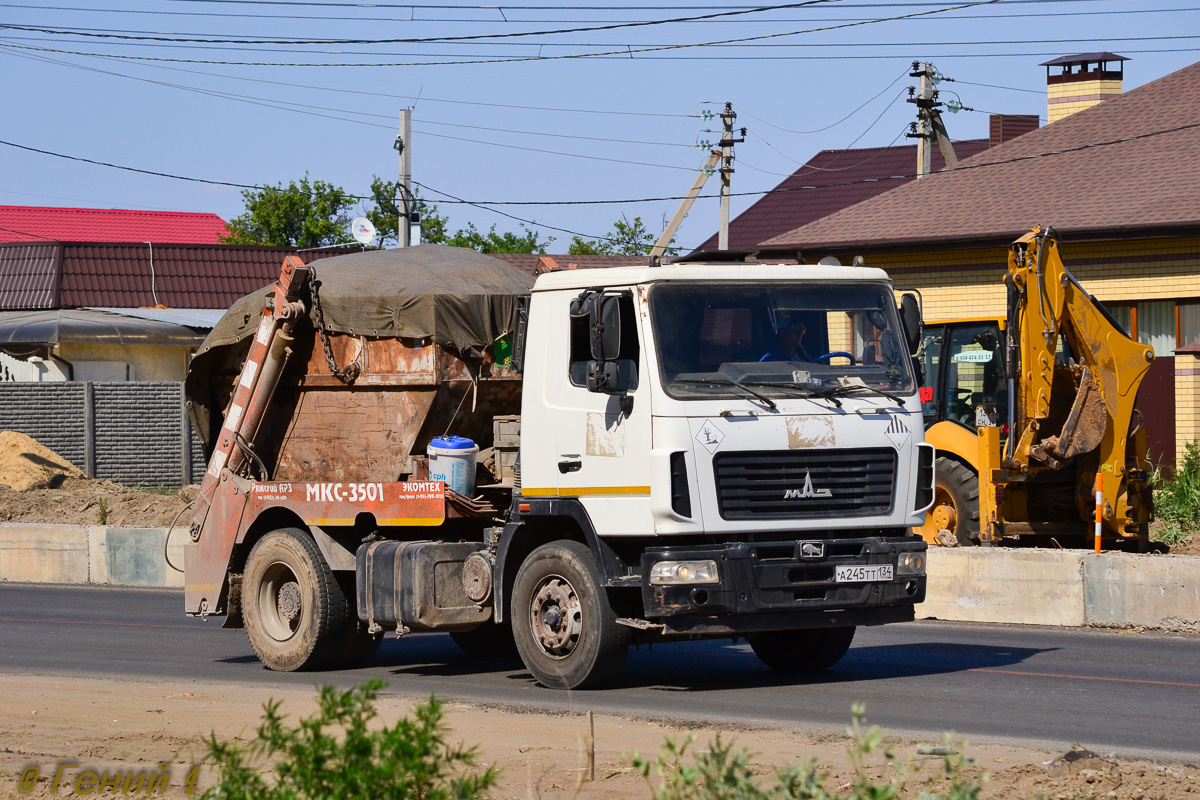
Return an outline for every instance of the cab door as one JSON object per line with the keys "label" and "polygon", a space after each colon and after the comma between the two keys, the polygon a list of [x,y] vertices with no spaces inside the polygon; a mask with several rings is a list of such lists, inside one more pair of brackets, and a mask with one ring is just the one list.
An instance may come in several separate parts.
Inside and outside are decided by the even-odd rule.
{"label": "cab door", "polygon": [[[587,318],[569,319],[569,347],[559,382],[556,421],[558,495],[579,498],[598,533],[603,535],[640,534],[651,532],[650,493],[651,404],[649,387],[643,374],[642,332],[631,291],[618,294],[621,313],[621,345],[617,360],[620,370],[619,394],[606,394],[587,390],[587,365],[591,359]],[[569,316],[569,306],[560,310]]]}

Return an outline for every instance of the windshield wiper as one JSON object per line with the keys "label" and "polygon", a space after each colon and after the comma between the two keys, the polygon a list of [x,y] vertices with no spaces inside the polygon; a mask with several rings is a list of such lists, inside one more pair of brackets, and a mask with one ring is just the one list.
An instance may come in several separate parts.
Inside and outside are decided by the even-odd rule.
{"label": "windshield wiper", "polygon": [[904,405],[903,400],[897,395],[869,386],[856,384],[836,388],[836,392],[843,394],[847,394],[854,390],[867,391],[884,397],[902,406]]}
{"label": "windshield wiper", "polygon": [[838,408],[842,407],[841,401],[836,397],[837,387],[823,388],[817,385],[809,385],[778,381],[751,381],[746,384],[757,386],[769,386],[775,388],[782,388],[800,391],[806,394],[829,400]]}
{"label": "windshield wiper", "polygon": [[704,385],[726,385],[738,388],[760,400],[769,408],[773,410],[777,410],[777,404],[767,396],[751,388],[742,382],[726,378],[704,379],[676,378],[672,383],[682,383]]}

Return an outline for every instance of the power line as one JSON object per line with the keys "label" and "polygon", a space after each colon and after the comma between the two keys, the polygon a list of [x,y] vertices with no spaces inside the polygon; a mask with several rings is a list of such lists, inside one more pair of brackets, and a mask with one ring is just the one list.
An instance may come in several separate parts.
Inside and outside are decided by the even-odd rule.
{"label": "power line", "polygon": [[773,128],[789,133],[798,134],[811,134],[825,131],[838,125],[851,117],[888,91],[897,82],[908,75],[909,69],[905,70],[878,93],[863,103],[848,114],[835,122],[821,128],[810,130],[794,130],[770,122],[747,111],[735,103],[737,109],[748,116]]}
{"label": "power line", "polygon": [[[948,167],[932,175],[969,171],[1046,158],[1147,139],[1178,132],[1200,128],[1200,121],[1168,128],[1046,152],[975,164],[960,164],[954,167]],[[49,156],[153,176],[206,184],[258,190],[289,191],[281,188],[185,176],[125,166],[51,151],[7,141],[0,139],[0,145]],[[453,199],[438,201],[446,203],[459,203],[475,206],[543,206],[608,205],[672,201],[684,199],[684,195],[601,200],[521,201],[496,201],[466,200],[447,195]],[[758,191],[734,192],[730,196],[762,196],[897,180],[916,179],[916,172],[896,175],[859,179],[817,186],[781,187]],[[351,200],[373,200],[370,196],[346,195]],[[715,199],[719,195],[699,195],[704,199]]]}
{"label": "power line", "polygon": [[251,40],[209,39],[109,33],[97,33],[66,29],[59,30],[12,25],[0,25],[1,28],[47,33],[67,33],[74,36],[189,43],[293,44],[311,44],[316,45],[355,44],[440,43],[459,41],[473,41],[481,39],[503,39],[572,33],[603,31],[637,27],[644,27],[711,19],[827,4],[839,0],[804,0],[802,2],[770,6],[763,6],[742,10],[726,10],[697,16],[641,21],[626,21],[594,26],[494,34],[473,34],[460,36],[438,37],[370,39]]}
{"label": "power line", "polygon": [[695,172],[694,168],[605,157],[546,150],[542,148],[529,147],[492,142],[479,142],[478,140],[427,131],[419,131],[428,136],[476,144],[486,144],[492,146],[550,155],[568,156],[583,159],[625,164],[639,166]]}
{"label": "power line", "polygon": [[[334,68],[338,67],[359,68],[426,67],[522,63],[573,59],[625,60],[640,52],[636,49],[598,53],[519,57],[500,57],[485,59],[372,63],[367,62],[349,63],[246,62],[116,55],[21,45],[10,42],[0,42],[1,48],[97,58],[136,61],[148,66],[156,66],[153,62],[193,64],[220,66],[255,66],[309,68]],[[721,56],[713,55],[691,56],[654,55],[640,59],[647,62],[672,61],[694,62],[747,61],[823,61],[894,60],[903,55],[899,53],[881,53],[855,54],[837,53],[826,55],[777,55],[757,56],[735,55]],[[958,52],[930,54],[921,58],[955,59],[1056,57],[1061,55],[1061,50],[1049,51],[1013,51],[996,53]],[[1200,51],[1200,47],[1176,48],[1121,48],[1125,53],[1139,54],[1190,53]],[[987,0],[992,3],[1010,0]],[[680,48],[701,45],[679,45]]]}
{"label": "power line", "polygon": [[[706,42],[651,46],[627,47],[623,49],[596,53],[584,53],[503,57],[484,59],[464,59],[449,61],[394,63],[348,63],[344,62],[308,63],[284,62],[238,62],[79,52],[9,44],[2,46],[113,59],[178,63],[195,63],[236,66],[274,66],[331,68],[336,67],[400,67],[484,64],[595,58],[609,56],[632,58],[635,54],[642,54],[774,39],[933,15],[949,11],[995,4],[1014,0],[975,0],[971,2],[903,15],[851,23],[845,23],[795,31],[775,33]],[[212,0],[222,2],[239,2],[242,0]],[[210,0],[186,0],[190,2],[206,2]]]}
{"label": "power line", "polygon": [[[621,116],[647,116],[664,119],[697,119],[699,114],[669,114],[658,112],[630,112],[626,110],[611,110],[588,108],[564,108],[545,106],[522,106],[512,103],[492,103],[415,95],[394,95],[387,92],[365,91],[354,89],[333,89],[328,86],[318,86],[273,80],[228,75],[157,64],[145,64],[150,68],[175,72],[183,72],[211,78],[220,78],[299,89],[315,91],[331,91],[341,95],[357,95],[367,97],[381,97],[387,100],[404,100],[471,106],[520,110],[524,112],[545,112],[569,114],[595,114]],[[120,78],[185,90],[210,91],[217,94],[228,94],[217,90],[207,90],[124,73],[52,58],[48,56],[10,53],[17,58],[32,59],[87,72],[94,72]],[[234,98],[242,95],[227,95]],[[352,112],[357,114],[366,112]]]}
{"label": "power line", "polygon": [[1009,90],[1037,94],[1042,95],[1046,94],[1044,90],[1034,90],[1022,88],[980,83],[968,81],[956,78],[954,81],[962,84],[990,88]]}
{"label": "power line", "polygon": [[[140,17],[149,16],[215,17],[222,19],[247,19],[352,22],[394,22],[476,24],[512,24],[494,16],[486,18],[443,17],[417,17],[412,13],[409,18],[357,16],[349,18],[344,15],[339,16],[229,13],[225,12],[191,12],[132,9],[106,9],[9,3],[0,3],[0,8],[23,8],[44,11],[88,12],[111,14],[136,14]],[[982,18],[971,15],[942,15],[940,19],[956,19],[979,20],[1087,16],[1096,16],[1200,11],[1200,7],[1149,9],[1069,11],[1046,11],[1033,14],[998,14],[990,18]],[[521,23],[540,24],[558,24],[563,23],[584,24],[609,22],[609,20],[522,18]],[[719,20],[720,24],[758,24],[796,21],[791,18],[752,20],[735,18]],[[635,11],[704,9],[712,6],[674,6],[670,7],[629,6],[618,9]],[[826,18],[826,21],[841,22],[864,21],[870,18]],[[841,4],[838,8],[879,7],[860,4]],[[380,7],[376,4],[352,6],[353,10]],[[697,20],[698,24],[714,23],[718,20]],[[419,5],[403,7],[410,9],[425,8]],[[503,6],[508,10],[520,10],[519,7]],[[752,6],[726,6],[735,9]],[[584,7],[585,12],[597,9]],[[1011,5],[1013,0],[1008,0],[1005,5]],[[454,11],[463,7],[451,7]],[[565,10],[557,7],[549,10]]]}
{"label": "power line", "polygon": [[[224,79],[310,90],[388,99],[405,100],[433,103],[544,112],[681,119],[699,118],[697,114],[692,114],[538,106],[477,101],[455,100],[418,95],[409,95],[320,86],[216,73],[170,66],[163,64],[142,64],[151,68]],[[67,67],[157,84],[162,83],[151,79],[40,56],[27,56],[17,53],[11,53],[15,56],[36,58]]]}

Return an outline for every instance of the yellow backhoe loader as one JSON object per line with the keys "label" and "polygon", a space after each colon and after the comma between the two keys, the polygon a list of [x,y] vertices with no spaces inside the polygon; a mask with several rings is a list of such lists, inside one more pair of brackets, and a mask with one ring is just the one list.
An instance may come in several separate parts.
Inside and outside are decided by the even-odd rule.
{"label": "yellow backhoe loader", "polygon": [[1012,244],[1008,258],[1006,317],[966,319],[926,323],[924,337],[925,386],[922,395],[927,440],[937,448],[935,502],[918,532],[930,543],[952,546],[1014,544],[1077,547],[1093,546],[1097,517],[1104,546],[1146,548],[1152,500],[1143,418],[1134,406],[1140,384],[1154,358],[1152,348],[1130,339],[1099,302],[1088,294],[1062,264],[1059,238],[1053,228],[1035,228]]}

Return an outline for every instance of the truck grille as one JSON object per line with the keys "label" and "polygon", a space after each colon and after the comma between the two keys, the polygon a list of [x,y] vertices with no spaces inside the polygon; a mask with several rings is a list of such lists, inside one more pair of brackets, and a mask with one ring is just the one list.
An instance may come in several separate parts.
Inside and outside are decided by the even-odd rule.
{"label": "truck grille", "polygon": [[719,511],[723,519],[800,519],[862,517],[888,514],[892,511],[897,457],[892,447],[838,450],[811,450],[719,453],[713,460]]}

